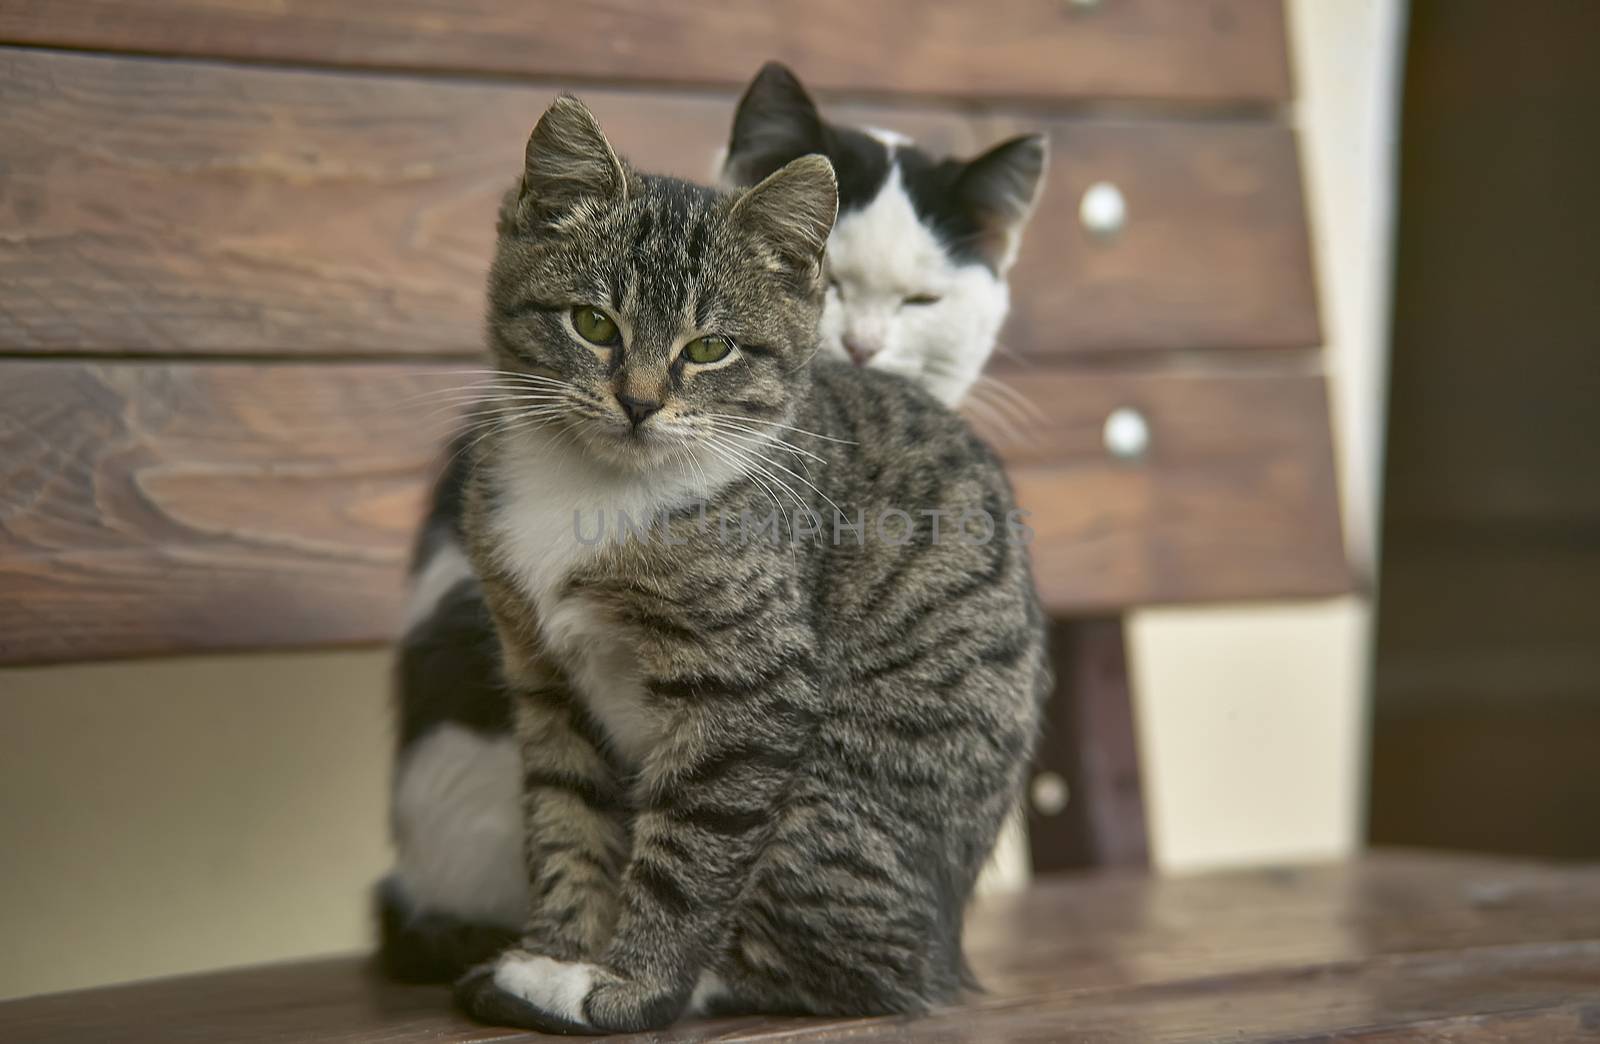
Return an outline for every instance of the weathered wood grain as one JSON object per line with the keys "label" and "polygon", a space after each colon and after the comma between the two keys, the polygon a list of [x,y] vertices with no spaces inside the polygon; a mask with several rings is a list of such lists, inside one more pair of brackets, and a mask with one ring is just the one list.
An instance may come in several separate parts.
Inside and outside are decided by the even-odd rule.
{"label": "weathered wood grain", "polygon": [[[480,342],[483,279],[492,247],[494,207],[518,173],[526,134],[553,92],[539,88],[246,68],[0,49],[0,140],[6,141],[0,202],[0,354],[143,353],[274,356],[471,355]],[[935,147],[968,153],[1011,132],[1042,125],[1053,140],[1052,174],[1016,275],[1015,315],[1002,341],[1014,353],[1042,358],[1197,347],[1306,347],[1319,340],[1292,135],[1276,123],[1034,120],[996,111],[842,106],[840,118],[907,130]],[[645,168],[705,179],[727,132],[733,97],[594,89],[583,92],[618,146]],[[1078,202],[1087,185],[1107,178],[1122,184],[1133,216],[1123,236],[1098,242],[1078,227]]]}
{"label": "weathered wood grain", "polygon": [[424,481],[439,440],[419,418],[426,410],[405,400],[442,383],[395,367],[162,366],[7,363],[0,367],[0,662],[36,662],[241,648],[376,642],[392,636],[398,621],[404,558],[417,522]]}
{"label": "weathered wood grain", "polygon": [[[1349,865],[1225,873],[1175,880],[1126,875],[1044,880],[1024,894],[982,900],[968,917],[968,950],[987,993],[920,1019],[729,1019],[687,1022],[663,1033],[615,1039],[630,1041],[1106,1041],[1154,1044],[1219,1040],[1499,1041],[1588,1039],[1600,1026],[1600,867],[1560,868],[1454,857],[1379,854]],[[0,1003],[0,1037],[45,1043],[115,1039],[273,1041],[288,1039],[403,1042],[543,1039],[474,1025],[452,1010],[446,990],[379,983],[354,959],[289,964]]]}
{"label": "weathered wood grain", "polygon": [[[402,567],[428,465],[449,421],[417,394],[468,378],[447,375],[453,366],[110,363],[9,361],[0,369],[0,662],[64,660],[199,650],[377,641],[393,635]],[[1078,613],[1156,602],[1331,593],[1344,588],[1321,381],[1316,378],[1040,372],[1015,384],[1049,413],[1037,441],[1021,431],[999,441],[1037,536],[1032,549],[1041,590],[1052,609]],[[1100,427],[1108,411],[1128,403],[1145,410],[1155,435],[1151,456],[1141,464],[1116,463],[1100,444]]]}
{"label": "weathered wood grain", "polygon": [[[1348,591],[1351,582],[1342,544],[1325,382],[1319,376],[1266,373],[1201,374],[1047,370],[1008,371],[1003,380],[1023,401],[987,392],[969,414],[1009,464],[1020,504],[1032,514],[1034,572],[1047,605],[1061,612],[1084,613],[1144,604],[1277,597],[1317,597]],[[1105,448],[1104,425],[1111,412],[1124,407],[1139,411],[1150,428],[1150,446],[1143,460],[1118,461]]]}
{"label": "weathered wood grain", "polygon": [[[1053,120],[1043,124],[1052,145],[1042,204],[1029,226],[1012,280],[1012,316],[1001,342],[1021,356],[1048,356],[1158,349],[1308,347],[1322,343],[1295,137],[1283,126],[1257,123],[1186,123]],[[1085,191],[1100,181],[1116,185],[1127,204],[1126,226],[1114,239],[1099,239],[1084,228],[1078,210]],[[1042,125],[1007,116],[1000,121],[1007,134],[1038,130]]]}
{"label": "weathered wood grain", "polygon": [[789,62],[814,84],[825,89],[1050,99],[1114,98],[1193,103],[1282,102],[1291,94],[1281,0],[1119,0],[1094,7],[1036,0],[992,0],[979,6],[962,0],[776,0],[759,4],[706,0],[663,4],[642,0],[606,0],[571,5],[547,0],[459,0],[446,10],[430,0],[282,0],[271,4],[216,0],[11,0],[0,8],[0,40],[63,47],[296,63],[499,75],[730,86],[742,83],[769,57]]}

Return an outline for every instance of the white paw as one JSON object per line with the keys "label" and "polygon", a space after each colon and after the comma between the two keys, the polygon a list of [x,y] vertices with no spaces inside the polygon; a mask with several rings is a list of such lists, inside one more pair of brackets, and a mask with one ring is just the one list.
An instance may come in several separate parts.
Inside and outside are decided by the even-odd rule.
{"label": "white paw", "polygon": [[722,998],[726,993],[725,983],[713,972],[708,970],[701,973],[687,1006],[686,1013],[692,1015],[702,1015],[707,1013],[709,1006]]}
{"label": "white paw", "polygon": [[513,952],[502,955],[495,966],[494,982],[497,987],[552,1015],[581,1027],[590,1026],[584,1011],[584,1002],[595,980],[597,968],[590,964],[558,961],[544,956],[532,956]]}

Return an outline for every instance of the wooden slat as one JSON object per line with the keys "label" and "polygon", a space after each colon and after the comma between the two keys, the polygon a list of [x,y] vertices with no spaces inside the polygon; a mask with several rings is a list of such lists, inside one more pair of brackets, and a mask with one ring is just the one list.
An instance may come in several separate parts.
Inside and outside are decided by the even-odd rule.
{"label": "wooden slat", "polygon": [[445,8],[434,0],[283,0],[270,4],[217,0],[12,0],[0,8],[0,40],[64,47],[287,62],[553,78],[605,79],[730,86],[745,82],[764,58],[784,59],[821,89],[1060,99],[1107,98],[1213,103],[1284,101],[1290,94],[1282,0],[1116,0],[1092,9],[1057,0],[992,0],[980,5],[961,0],[785,0],[751,5],[737,0],[693,0],[672,4],[627,0],[567,4],[546,0],[459,0]]}
{"label": "wooden slat", "polygon": [[[0,367],[0,662],[61,660],[198,650],[376,641],[393,635],[403,559],[428,466],[448,421],[420,423],[433,409],[408,397],[462,378],[387,365],[122,364],[12,361]],[[1023,437],[1001,443],[1038,536],[1032,551],[1041,588],[1052,609],[1079,613],[1153,602],[1329,593],[1344,588],[1321,381],[1313,378],[1096,375],[1034,377],[1017,385],[1051,411],[1047,437],[1061,454],[1046,464]],[[1098,442],[1104,414],[1124,403],[1146,410],[1156,440],[1148,462],[1115,464]]]}
{"label": "wooden slat", "polygon": [[[1038,874],[1069,869],[1148,866],[1149,845],[1127,659],[1124,621],[1118,617],[1053,621],[1048,641],[1056,687],[1047,704],[1031,777],[1026,791],[1028,839],[1032,868]],[[1041,806],[1035,790],[1042,772],[1056,773],[1067,785],[1064,807]]]}
{"label": "wooden slat", "polygon": [[[518,170],[525,135],[552,93],[544,89],[230,67],[0,49],[0,129],[9,168],[0,213],[0,352],[327,355],[472,354],[480,342],[483,276],[492,246],[494,208]],[[1040,357],[1192,347],[1304,347],[1319,340],[1292,135],[1273,123],[1104,122],[1083,119],[1045,122],[1055,144],[1051,180],[1016,274],[1016,315],[1002,340],[1016,353]],[[704,179],[727,132],[733,97],[591,90],[584,93],[619,146],[643,167]],[[906,129],[934,146],[966,152],[1039,122],[995,112],[960,117],[936,109],[845,106],[841,118]],[[1106,178],[1124,185],[1132,224],[1114,243],[1095,242],[1078,228],[1078,199],[1089,184]]]}
{"label": "wooden slat", "polygon": [[[1019,354],[1042,357],[1148,349],[1308,347],[1322,342],[1295,138],[1285,127],[1256,123],[1184,123],[1053,121],[1043,125],[1051,139],[1050,165],[1040,208],[1030,224],[1012,279],[1013,312],[1003,343]],[[1099,181],[1116,185],[1127,203],[1127,226],[1112,240],[1097,239],[1082,226],[1078,208],[1086,191]],[[1039,123],[1006,119],[1007,134],[1039,129]]]}
{"label": "wooden slat", "polygon": [[[1020,504],[1031,512],[1033,568],[1048,607],[1066,613],[1092,612],[1131,605],[1275,597],[1315,597],[1348,591],[1351,581],[1343,551],[1325,383],[1320,377],[1271,374],[1146,374],[1022,370],[1004,378],[1032,406],[973,406],[968,412],[1009,464]],[[1121,406],[1139,410],[1151,432],[1146,458],[1128,463],[1111,457],[1104,442],[1105,419]]]}
{"label": "wooden slat", "polygon": [[[630,1041],[1104,1041],[1152,1044],[1217,1040],[1586,1040],[1597,1024],[1594,985],[1600,972],[1600,867],[1566,869],[1462,858],[1379,855],[1348,866],[1240,872],[1168,880],[1129,875],[1043,881],[1022,895],[982,899],[968,918],[968,951],[987,992],[924,1018],[840,1019],[744,1018],[686,1022],[662,1033],[615,1038]],[[446,989],[383,984],[352,959],[284,965],[47,996],[0,1004],[0,1037],[39,1042],[138,1040],[478,1041],[515,1035],[471,1023],[451,1008]]]}
{"label": "wooden slat", "polygon": [[405,400],[441,383],[396,367],[163,366],[6,363],[0,369],[0,662],[32,662],[257,647],[374,642],[391,637],[397,624],[405,553],[420,515],[420,497],[440,440],[417,420],[427,410]]}

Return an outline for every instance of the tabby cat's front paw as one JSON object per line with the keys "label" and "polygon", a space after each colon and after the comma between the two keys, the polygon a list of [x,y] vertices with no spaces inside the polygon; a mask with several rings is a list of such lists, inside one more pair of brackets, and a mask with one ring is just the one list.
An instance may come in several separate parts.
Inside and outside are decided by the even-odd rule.
{"label": "tabby cat's front paw", "polygon": [[590,964],[561,961],[515,949],[503,953],[496,961],[472,969],[455,984],[455,1000],[465,1010],[479,1021],[561,1034],[590,1034],[607,1032],[591,1023],[583,1010],[599,969]]}
{"label": "tabby cat's front paw", "polygon": [[661,1028],[674,1020],[683,1007],[683,999],[624,980],[594,964],[563,961],[514,949],[501,955],[495,962],[478,967],[459,980],[455,990],[456,1000],[470,1015],[484,1022],[562,1034],[596,1034]]}

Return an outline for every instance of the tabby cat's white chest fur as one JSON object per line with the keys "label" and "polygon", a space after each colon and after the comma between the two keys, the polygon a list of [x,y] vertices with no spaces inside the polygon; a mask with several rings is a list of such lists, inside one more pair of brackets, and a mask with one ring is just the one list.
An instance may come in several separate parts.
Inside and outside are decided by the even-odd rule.
{"label": "tabby cat's white chest fur", "polygon": [[566,580],[608,546],[634,532],[622,520],[626,518],[641,528],[662,511],[707,497],[733,476],[706,462],[696,472],[656,469],[647,474],[621,474],[534,433],[496,454],[492,481],[497,492],[492,522],[502,563],[529,596],[535,608],[544,651],[566,674],[568,681],[611,742],[614,751],[635,766],[650,752],[659,734],[659,724],[645,699],[636,652],[638,641],[628,628],[580,592],[566,592]]}

